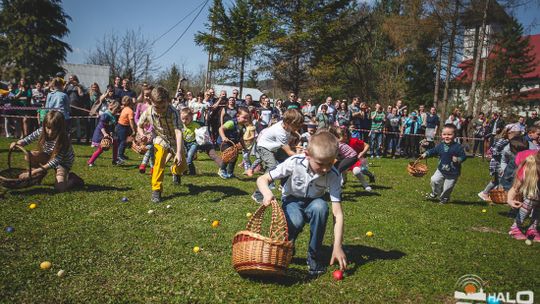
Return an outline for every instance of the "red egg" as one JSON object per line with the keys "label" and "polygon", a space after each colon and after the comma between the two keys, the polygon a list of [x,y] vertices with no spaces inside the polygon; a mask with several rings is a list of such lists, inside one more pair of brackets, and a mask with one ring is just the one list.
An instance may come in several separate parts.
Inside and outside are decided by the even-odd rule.
{"label": "red egg", "polygon": [[341,270],[335,270],[333,273],[333,278],[338,281],[342,280],[343,278],[343,271]]}

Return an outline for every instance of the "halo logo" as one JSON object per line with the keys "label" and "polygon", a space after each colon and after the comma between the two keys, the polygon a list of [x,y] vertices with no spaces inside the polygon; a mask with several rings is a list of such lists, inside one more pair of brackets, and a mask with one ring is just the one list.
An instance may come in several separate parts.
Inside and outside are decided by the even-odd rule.
{"label": "halo logo", "polygon": [[484,284],[483,280],[479,276],[468,274],[459,278],[455,286],[454,297],[457,301],[456,304],[466,304],[477,303],[498,304],[506,303],[521,304],[534,304],[534,293],[531,291],[519,291],[514,296],[509,292],[500,292],[486,293],[483,288]]}

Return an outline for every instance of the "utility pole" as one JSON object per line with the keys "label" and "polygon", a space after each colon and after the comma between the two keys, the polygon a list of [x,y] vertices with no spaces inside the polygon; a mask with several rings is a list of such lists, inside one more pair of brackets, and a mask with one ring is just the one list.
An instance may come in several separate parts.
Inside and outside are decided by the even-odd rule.
{"label": "utility pole", "polygon": [[[213,47],[209,48],[207,63],[207,70],[205,80],[204,88],[205,90],[209,89],[212,85],[212,71],[213,53]],[[211,35],[214,36],[214,29],[212,24],[212,26]]]}

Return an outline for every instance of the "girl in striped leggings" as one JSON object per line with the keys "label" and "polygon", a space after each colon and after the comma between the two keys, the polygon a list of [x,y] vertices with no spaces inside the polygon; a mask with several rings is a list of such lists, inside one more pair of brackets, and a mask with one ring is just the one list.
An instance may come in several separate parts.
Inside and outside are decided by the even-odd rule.
{"label": "girl in striped leggings", "polygon": [[[11,144],[10,148],[14,147],[16,143],[21,146],[26,146],[37,140],[38,144],[38,151],[32,151],[30,157],[30,163],[32,168],[32,174],[38,174],[53,168],[56,172],[56,176],[55,189],[60,192],[66,191],[75,187],[83,187],[84,181],[74,173],[70,171],[72,167],[75,157],[71,141],[67,133],[66,122],[62,113],[57,111],[50,111],[45,116],[42,127],[32,133],[25,138]],[[18,177],[22,178],[27,178],[29,173],[25,172]]]}

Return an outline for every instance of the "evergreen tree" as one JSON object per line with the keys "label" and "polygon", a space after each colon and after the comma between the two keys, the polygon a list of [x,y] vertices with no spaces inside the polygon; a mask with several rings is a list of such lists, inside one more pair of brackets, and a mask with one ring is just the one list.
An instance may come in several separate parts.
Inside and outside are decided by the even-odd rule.
{"label": "evergreen tree", "polygon": [[239,77],[240,94],[241,96],[244,83],[245,68],[255,51],[255,47],[258,43],[259,39],[260,29],[257,13],[253,8],[249,0],[236,0],[234,5],[226,13],[221,0],[215,0],[210,12],[207,27],[210,32],[200,32],[196,34],[195,41],[198,45],[202,45],[209,52],[216,55],[220,59],[221,65],[216,67],[237,70]]}
{"label": "evergreen tree", "polygon": [[520,89],[525,85],[524,75],[534,70],[535,58],[534,53],[530,44],[530,38],[527,36],[523,36],[523,27],[513,16],[511,22],[504,26],[502,32],[496,35],[496,42],[488,63],[488,87],[490,87],[500,95],[499,99],[504,103],[509,101],[512,95],[519,93]]}
{"label": "evergreen tree", "polygon": [[62,70],[61,63],[65,60],[67,51],[71,51],[70,45],[60,40],[68,34],[67,21],[72,19],[63,11],[60,0],[3,0],[0,15],[0,68],[2,78],[8,78],[25,76],[34,79],[47,78]]}

